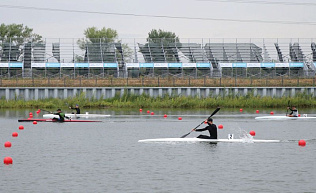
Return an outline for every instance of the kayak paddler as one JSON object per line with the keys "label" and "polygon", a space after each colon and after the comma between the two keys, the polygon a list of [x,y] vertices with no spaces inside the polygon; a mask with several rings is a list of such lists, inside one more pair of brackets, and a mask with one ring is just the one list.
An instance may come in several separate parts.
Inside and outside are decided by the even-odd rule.
{"label": "kayak paddler", "polygon": [[61,110],[62,109],[57,109],[57,112],[52,114],[57,115],[60,117],[58,118],[54,118],[52,119],[60,122],[64,122],[64,120],[65,118],[70,119],[70,117],[66,116],[65,115]]}
{"label": "kayak paddler", "polygon": [[213,125],[213,119],[211,118],[206,119],[208,120],[204,120],[207,121],[208,126],[202,129],[193,129],[193,131],[201,132],[204,131],[208,130],[210,134],[210,136],[204,135],[200,135],[196,138],[211,139],[217,139],[217,127],[214,123]]}
{"label": "kayak paddler", "polygon": [[295,106],[290,107],[292,108],[288,107],[286,108],[288,109],[292,112],[287,116],[292,117],[298,117],[298,111]]}
{"label": "kayak paddler", "polygon": [[[75,105],[75,107],[73,108],[73,107],[69,107],[69,109],[75,109],[76,110],[76,113],[75,114],[80,114],[80,109],[78,104]],[[73,114],[74,114],[74,113]]]}

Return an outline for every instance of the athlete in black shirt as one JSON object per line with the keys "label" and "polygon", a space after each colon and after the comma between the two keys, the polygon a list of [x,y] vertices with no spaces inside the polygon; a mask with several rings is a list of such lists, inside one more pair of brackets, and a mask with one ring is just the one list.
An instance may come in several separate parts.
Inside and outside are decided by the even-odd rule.
{"label": "athlete in black shirt", "polygon": [[76,114],[80,114],[80,109],[78,104],[75,105],[77,106],[73,107],[75,108],[69,107],[69,109],[75,109],[76,110]]}
{"label": "athlete in black shirt", "polygon": [[213,125],[213,120],[212,118],[208,118],[207,121],[208,126],[202,129],[192,129],[195,131],[200,132],[208,130],[210,134],[210,136],[204,135],[200,135],[196,138],[212,139],[217,139],[217,127],[214,123]]}

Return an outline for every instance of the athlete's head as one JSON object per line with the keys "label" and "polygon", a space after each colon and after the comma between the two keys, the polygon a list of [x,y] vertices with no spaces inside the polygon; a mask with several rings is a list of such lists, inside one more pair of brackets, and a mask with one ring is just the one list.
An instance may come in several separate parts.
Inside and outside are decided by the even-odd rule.
{"label": "athlete's head", "polygon": [[207,121],[212,123],[213,121],[213,119],[209,117]]}

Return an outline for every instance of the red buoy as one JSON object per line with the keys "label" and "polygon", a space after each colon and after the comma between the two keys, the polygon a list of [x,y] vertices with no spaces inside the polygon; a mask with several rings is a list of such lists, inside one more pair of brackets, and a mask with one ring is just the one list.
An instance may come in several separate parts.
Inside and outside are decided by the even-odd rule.
{"label": "red buoy", "polygon": [[35,112],[38,114],[41,112],[37,111]]}
{"label": "red buoy", "polygon": [[154,115],[154,112],[151,112],[151,115]]}
{"label": "red buoy", "polygon": [[6,148],[10,148],[12,144],[10,144],[12,143],[8,141],[4,143],[4,147]]}
{"label": "red buoy", "polygon": [[299,146],[306,146],[306,141],[304,140],[299,140],[298,143]]}
{"label": "red buoy", "polygon": [[142,112],[142,109],[139,109],[140,112]]}
{"label": "red buoy", "polygon": [[243,109],[240,109],[240,112],[243,112]]}
{"label": "red buoy", "polygon": [[256,132],[255,134],[255,131],[252,130],[248,133],[252,136],[255,136]]}
{"label": "red buoy", "polygon": [[38,109],[38,112],[41,112],[41,109]]}
{"label": "red buoy", "polygon": [[29,118],[33,118],[33,115],[31,114],[30,113]]}
{"label": "red buoy", "polygon": [[182,120],[182,117],[178,117],[178,120]]}
{"label": "red buoy", "polygon": [[21,124],[19,127],[19,130],[23,130],[24,128],[23,124],[22,126]]}
{"label": "red buoy", "polygon": [[32,111],[31,113],[30,111],[29,115],[33,115]]}
{"label": "red buoy", "polygon": [[207,124],[207,121],[204,121],[204,124]]}
{"label": "red buoy", "polygon": [[148,111],[147,109],[147,113],[150,113],[149,109]]}
{"label": "red buoy", "polygon": [[33,121],[34,126],[36,123],[37,125],[37,121]]}
{"label": "red buoy", "polygon": [[274,112],[272,111],[269,113],[272,115],[274,115]]}
{"label": "red buoy", "polygon": [[13,163],[13,161],[11,157],[5,157],[4,160],[4,164],[8,165]]}
{"label": "red buoy", "polygon": [[218,129],[223,129],[223,125],[221,124],[219,124],[218,127]]}
{"label": "red buoy", "polygon": [[259,110],[256,110],[256,113],[259,113]]}
{"label": "red buoy", "polygon": [[164,114],[164,118],[167,118],[167,114]]}
{"label": "red buoy", "polygon": [[12,137],[18,137],[18,133],[17,132],[13,132],[12,135]]}
{"label": "red buoy", "polygon": [[298,117],[301,117],[300,113],[299,115],[298,113]]}

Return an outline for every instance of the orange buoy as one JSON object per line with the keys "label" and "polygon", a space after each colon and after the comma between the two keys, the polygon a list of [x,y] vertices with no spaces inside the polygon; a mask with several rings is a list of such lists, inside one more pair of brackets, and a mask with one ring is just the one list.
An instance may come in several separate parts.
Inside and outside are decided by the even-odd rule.
{"label": "orange buoy", "polygon": [[4,160],[4,164],[8,165],[13,163],[13,161],[11,157],[5,157]]}
{"label": "orange buoy", "polygon": [[182,117],[178,117],[178,120],[182,120]]}
{"label": "orange buoy", "polygon": [[306,141],[304,140],[299,140],[298,143],[299,146],[306,146]]}
{"label": "orange buoy", "polygon": [[272,115],[274,115],[274,112],[272,111],[269,113]]}
{"label": "orange buoy", "polygon": [[219,124],[218,127],[219,129],[223,129],[223,125],[221,124]]}
{"label": "orange buoy", "polygon": [[18,137],[18,133],[17,132],[13,132],[12,135],[12,137]]}
{"label": "orange buoy", "polygon": [[255,136],[256,132],[255,134],[255,131],[252,130],[248,133],[252,136]]}
{"label": "orange buoy", "polygon": [[256,110],[256,113],[259,113],[259,110]]}
{"label": "orange buoy", "polygon": [[34,126],[36,123],[37,125],[37,121],[33,121]]}
{"label": "orange buoy", "polygon": [[10,148],[12,144],[10,144],[12,143],[8,141],[4,143],[4,147],[6,148]]}
{"label": "orange buoy", "polygon": [[21,124],[19,127],[19,130],[23,130],[24,128],[23,124],[22,126]]}

